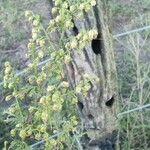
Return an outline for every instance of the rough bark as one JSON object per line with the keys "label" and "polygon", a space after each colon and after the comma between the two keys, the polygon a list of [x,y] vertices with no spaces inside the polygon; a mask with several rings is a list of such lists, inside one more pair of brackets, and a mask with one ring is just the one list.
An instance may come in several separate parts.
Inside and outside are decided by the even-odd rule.
{"label": "rough bark", "polygon": [[76,50],[72,50],[72,62],[68,65],[66,67],[67,76],[68,80],[74,89],[78,83],[82,80],[85,73],[98,76],[100,80],[95,82],[91,83],[91,87],[86,97],[81,94],[78,94],[78,107],[80,116],[84,131],[87,131],[87,135],[83,139],[85,149],[94,150],[98,149],[107,150],[115,149],[114,142],[115,144],[116,119],[115,114],[117,97],[116,76],[116,69],[113,50],[111,33],[110,35],[109,31],[109,27],[107,15],[107,5],[105,0],[97,0],[97,5],[89,12],[84,14],[84,18],[80,20],[74,20],[74,27],[72,31],[67,31],[65,35],[69,37],[72,33],[75,35],[83,29],[87,30],[93,28],[97,29],[99,34],[97,38],[92,40],[82,51],[79,55]]}

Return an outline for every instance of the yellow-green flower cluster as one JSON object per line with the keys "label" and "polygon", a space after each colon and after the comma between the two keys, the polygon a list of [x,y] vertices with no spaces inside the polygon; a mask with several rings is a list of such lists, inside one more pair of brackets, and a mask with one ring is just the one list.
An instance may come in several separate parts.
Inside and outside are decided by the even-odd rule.
{"label": "yellow-green flower cluster", "polygon": [[69,121],[66,121],[63,126],[64,133],[65,132],[75,131],[76,129],[77,123],[78,125],[77,117],[76,116],[72,116]]}
{"label": "yellow-green flower cluster", "polygon": [[13,91],[12,96],[17,99],[22,100],[24,99],[26,92],[27,91],[21,90],[19,91]]}
{"label": "yellow-green flower cluster", "polygon": [[10,106],[8,109],[8,113],[12,115],[16,115],[14,114],[18,113],[18,109],[19,111],[18,107],[14,106]]}
{"label": "yellow-green flower cluster", "polygon": [[65,47],[67,50],[74,49],[81,49],[85,47],[87,43],[89,43],[92,39],[96,38],[98,34],[97,30],[93,29],[91,30],[84,32],[86,31],[84,31],[80,33],[75,37],[73,37],[70,41],[66,43]]}
{"label": "yellow-green flower cluster", "polygon": [[53,139],[49,139],[46,141],[45,148],[51,150],[57,148],[58,143],[57,140]]}
{"label": "yellow-green flower cluster", "polygon": [[99,78],[98,77],[94,75],[85,74],[83,75],[84,79],[79,82],[79,83],[76,87],[76,93],[79,93],[77,94],[81,93],[85,96],[86,96],[91,87],[91,83],[92,83],[96,82],[94,83],[99,82]]}
{"label": "yellow-green flower cluster", "polygon": [[32,11],[27,11],[26,10],[25,15],[28,19],[28,20],[33,22],[33,26],[35,27],[39,25],[40,23],[40,16],[38,15],[34,15]]}
{"label": "yellow-green flower cluster", "polygon": [[28,46],[28,56],[32,58],[33,60],[34,58],[34,62],[39,63],[39,60],[43,58],[44,58],[45,54],[46,41],[45,37],[43,37],[43,33],[45,32],[45,29],[42,27],[40,22],[41,20],[39,15],[35,15],[30,11],[26,11],[25,15],[32,24],[32,37],[29,41]]}
{"label": "yellow-green flower cluster", "polygon": [[9,62],[5,62],[5,66],[4,77],[4,88],[7,88],[12,89],[13,87],[13,80],[12,82],[14,75],[13,70]]}
{"label": "yellow-green flower cluster", "polygon": [[53,101],[52,110],[55,111],[61,111],[64,101],[64,100],[60,92],[58,91],[56,91],[52,96],[52,103]]}
{"label": "yellow-green flower cluster", "polygon": [[60,0],[56,0],[54,1],[55,7],[52,8],[52,13],[55,17],[54,19],[50,20],[48,28],[48,32],[49,30],[50,32],[55,30],[56,28],[61,30],[61,31],[66,29],[70,29],[74,26],[72,21],[73,17],[77,18],[81,18],[83,15],[83,11],[84,11],[88,12],[92,7],[96,5],[96,0],[88,0],[85,2],[78,3],[73,5],[69,4],[69,2]]}
{"label": "yellow-green flower cluster", "polygon": [[12,129],[11,132],[10,131],[12,137],[14,137],[18,134],[21,139],[24,140],[26,139],[24,138],[30,137],[32,134],[32,130],[31,126],[28,126],[24,127],[20,124],[17,124],[15,129]]}
{"label": "yellow-green flower cluster", "polygon": [[39,87],[47,78],[47,74],[45,72],[41,72],[39,75],[39,77],[37,77],[36,82]]}

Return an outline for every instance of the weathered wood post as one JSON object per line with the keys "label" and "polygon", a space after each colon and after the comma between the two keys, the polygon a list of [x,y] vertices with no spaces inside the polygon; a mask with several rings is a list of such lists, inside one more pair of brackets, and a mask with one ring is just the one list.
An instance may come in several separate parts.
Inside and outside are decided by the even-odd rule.
{"label": "weathered wood post", "polygon": [[115,149],[114,143],[115,143],[116,119],[115,115],[116,113],[117,89],[117,82],[115,61],[114,57],[114,53],[112,43],[112,39],[109,28],[108,19],[108,13],[109,9],[106,0],[97,0],[97,4],[93,7],[91,11],[84,13],[84,17],[79,20],[73,19],[74,26],[71,32],[67,31],[65,36],[77,35],[80,31],[84,29],[88,30],[94,27],[98,31],[98,35],[96,39],[94,39],[84,48],[80,54],[74,49],[71,53],[72,59],[69,65],[66,65],[66,72],[68,80],[74,89],[78,83],[83,79],[84,74],[92,75],[96,75],[99,79],[99,81],[95,81],[91,83],[91,87],[86,97],[81,94],[78,94],[78,104],[79,112],[82,124],[84,129],[87,133],[83,141],[85,144],[85,148],[90,150],[95,149],[100,149],[104,150],[111,149]]}

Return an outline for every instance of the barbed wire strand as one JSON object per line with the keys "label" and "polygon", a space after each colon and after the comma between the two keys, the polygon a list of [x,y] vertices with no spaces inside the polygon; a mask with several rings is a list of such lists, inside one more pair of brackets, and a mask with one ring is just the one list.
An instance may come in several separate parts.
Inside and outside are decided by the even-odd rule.
{"label": "barbed wire strand", "polygon": [[138,32],[148,29],[150,29],[150,25],[148,26],[144,26],[146,27],[139,28],[132,30],[122,33],[114,35],[113,34],[113,38],[116,38],[128,35],[132,33]]}
{"label": "barbed wire strand", "polygon": [[118,113],[117,117],[124,116],[122,115],[128,114],[132,112],[140,110],[141,112],[142,109],[150,107],[150,104],[148,104],[141,106],[127,111],[121,112],[123,113]]}
{"label": "barbed wire strand", "polygon": [[[42,141],[37,142],[34,144],[29,147],[32,148],[33,148],[46,142],[44,140],[40,140]],[[63,133],[64,132],[60,132],[56,134],[49,137],[49,139],[55,138],[56,137]]]}

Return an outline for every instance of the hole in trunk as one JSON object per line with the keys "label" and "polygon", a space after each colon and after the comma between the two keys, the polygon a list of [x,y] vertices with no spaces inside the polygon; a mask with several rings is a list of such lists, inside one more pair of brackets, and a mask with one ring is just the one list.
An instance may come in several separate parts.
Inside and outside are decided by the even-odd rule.
{"label": "hole in trunk", "polygon": [[112,107],[113,106],[114,100],[114,96],[112,96],[112,98],[108,100],[105,104],[107,105],[105,106]]}
{"label": "hole in trunk", "polygon": [[92,46],[93,51],[96,55],[101,54],[102,44],[101,40],[101,36],[102,35],[98,34],[97,38],[92,40],[91,46]]}
{"label": "hole in trunk", "polygon": [[75,35],[77,35],[79,32],[76,26],[74,24],[73,30]]}
{"label": "hole in trunk", "polygon": [[81,111],[84,107],[83,103],[79,101],[78,102],[78,106]]}
{"label": "hole in trunk", "polygon": [[91,121],[92,120],[94,119],[94,116],[91,114],[89,114],[88,117]]}

